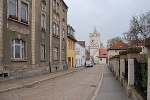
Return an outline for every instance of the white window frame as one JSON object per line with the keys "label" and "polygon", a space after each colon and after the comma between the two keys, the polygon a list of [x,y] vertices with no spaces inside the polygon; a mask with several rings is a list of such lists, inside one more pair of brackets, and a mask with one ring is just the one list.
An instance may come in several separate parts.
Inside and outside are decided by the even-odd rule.
{"label": "white window frame", "polygon": [[56,35],[60,34],[59,33],[59,26],[60,25],[56,24]]}
{"label": "white window frame", "polygon": [[62,36],[64,40],[65,37],[65,30],[63,28],[63,35]]}
{"label": "white window frame", "polygon": [[46,24],[45,21],[46,23],[46,18],[45,14],[42,14],[41,17],[41,26],[42,28],[46,28]]}
{"label": "white window frame", "polygon": [[59,3],[56,3],[56,13],[59,13]]}
{"label": "white window frame", "polygon": [[[15,59],[25,59],[25,42],[23,40],[19,39],[14,39],[12,42],[12,58]],[[20,52],[19,53],[20,57],[17,58],[15,54],[16,54],[16,50],[15,52],[16,49],[16,46],[19,46]],[[19,42],[18,44],[14,42],[17,40],[19,40],[20,44]]]}
{"label": "white window frame", "polygon": [[[22,20],[24,20],[28,21],[28,4],[21,1],[21,12],[22,14],[22,9],[26,11],[26,13],[25,18],[27,18]],[[26,8],[24,8],[23,9],[22,4],[26,5]],[[22,18],[22,17],[21,15],[21,20]]]}
{"label": "white window frame", "polygon": [[10,4],[11,4],[16,6],[16,10],[15,8],[16,11],[16,13],[15,17],[18,17],[18,8],[17,10],[18,6],[18,2],[19,1],[15,0],[17,2],[13,3],[15,2],[12,2],[12,0],[9,0],[9,11],[9,15],[11,15],[10,12],[11,10],[10,9],[13,9],[11,8],[10,8]]}
{"label": "white window frame", "polygon": [[56,25],[57,24],[53,23],[53,34],[56,34]]}
{"label": "white window frame", "polygon": [[56,10],[56,0],[53,0],[53,9]]}
{"label": "white window frame", "polygon": [[58,60],[58,48],[56,47],[55,46],[53,52],[54,50],[54,54],[53,57],[54,55],[54,60]]}
{"label": "white window frame", "polygon": [[44,44],[41,44],[41,60],[45,60],[46,58],[46,48]]}

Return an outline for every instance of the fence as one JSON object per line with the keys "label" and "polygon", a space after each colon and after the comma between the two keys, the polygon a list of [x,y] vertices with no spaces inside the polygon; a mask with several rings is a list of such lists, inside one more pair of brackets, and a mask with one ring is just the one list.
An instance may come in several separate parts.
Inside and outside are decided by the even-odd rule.
{"label": "fence", "polygon": [[147,97],[147,78],[148,76],[147,71],[148,71],[147,67],[147,63],[141,63],[136,60],[138,59],[134,59],[134,81],[135,79],[134,84],[135,88],[141,95],[141,97],[142,95],[145,100]]}
{"label": "fence", "polygon": [[128,61],[129,60],[125,59],[125,73],[124,77],[127,82],[128,80]]}

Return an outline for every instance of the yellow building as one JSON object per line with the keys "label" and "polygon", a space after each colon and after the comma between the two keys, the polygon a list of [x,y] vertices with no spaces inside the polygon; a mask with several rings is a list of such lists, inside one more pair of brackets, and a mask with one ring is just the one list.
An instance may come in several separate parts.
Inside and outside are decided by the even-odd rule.
{"label": "yellow building", "polygon": [[68,29],[67,36],[67,60],[68,58],[67,63],[68,61],[68,66],[72,68],[76,66],[76,44],[77,40],[75,38],[75,33],[74,35],[75,31],[69,24],[67,27],[68,28],[67,31]]}

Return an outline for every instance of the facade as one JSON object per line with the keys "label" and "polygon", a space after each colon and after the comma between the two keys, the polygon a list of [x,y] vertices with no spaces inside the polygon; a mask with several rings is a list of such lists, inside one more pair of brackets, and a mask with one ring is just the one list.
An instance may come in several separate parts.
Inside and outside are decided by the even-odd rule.
{"label": "facade", "polygon": [[90,55],[94,60],[95,63],[99,63],[99,58],[97,56],[99,55],[100,43],[100,33],[97,33],[97,32],[96,28],[95,28],[93,33],[90,33],[90,37],[89,35],[90,41]]}
{"label": "facade", "polygon": [[107,64],[108,62],[108,54],[107,49],[102,48],[104,49],[99,49],[99,57],[98,55],[99,60],[99,64]]}
{"label": "facade", "polygon": [[53,1],[50,6],[52,11],[50,11],[50,13],[51,17],[50,22],[52,22],[50,26],[53,26],[49,28],[51,29],[50,33],[52,33],[50,37],[51,41],[50,48],[50,52],[51,50],[50,55],[51,55],[50,58],[51,69],[52,73],[54,71],[61,70],[65,68],[67,64],[67,12],[68,8],[64,1],[62,0],[53,0]]}
{"label": "facade", "polygon": [[76,46],[76,67],[84,66],[85,64],[85,41],[77,41]]}
{"label": "facade", "polygon": [[[0,29],[0,41],[2,41],[0,46],[0,51],[4,51],[0,53],[0,69],[1,73],[3,73],[2,77],[7,77],[11,79],[16,78],[26,77],[39,74],[48,73],[59,70],[60,69],[64,69],[66,65],[67,61],[67,58],[62,58],[62,55],[67,55],[66,43],[67,41],[67,11],[68,7],[67,6],[64,2],[63,0],[1,0],[0,3],[0,7],[3,9],[0,9],[0,14],[2,11],[3,15],[0,19],[0,23],[4,22],[6,23],[1,24]],[[1,37],[1,35],[3,37],[3,41]]]}
{"label": "facade", "polygon": [[71,68],[76,67],[76,44],[77,40],[75,38],[75,31],[72,26],[68,25],[67,26],[67,58],[68,66]]}

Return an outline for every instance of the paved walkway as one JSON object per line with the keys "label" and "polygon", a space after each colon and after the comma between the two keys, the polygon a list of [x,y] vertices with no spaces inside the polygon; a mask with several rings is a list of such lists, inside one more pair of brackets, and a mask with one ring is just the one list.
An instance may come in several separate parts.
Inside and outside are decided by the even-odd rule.
{"label": "paved walkway", "polygon": [[113,74],[106,65],[105,67],[104,65],[104,70],[102,83],[98,94],[96,98],[96,100],[130,100],[126,97],[125,90],[122,86],[121,86],[119,81],[115,79],[115,78]]}
{"label": "paved walkway", "polygon": [[21,88],[35,84],[37,84],[44,81],[55,78],[60,76],[69,74],[77,71],[80,70],[84,69],[86,67],[80,67],[76,68],[71,68],[67,70],[56,72],[48,74],[35,76],[28,78],[20,79],[16,79],[0,83],[0,93],[1,93],[17,89]]}

